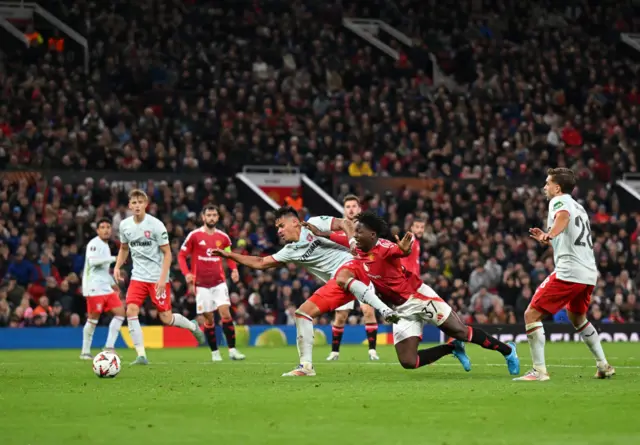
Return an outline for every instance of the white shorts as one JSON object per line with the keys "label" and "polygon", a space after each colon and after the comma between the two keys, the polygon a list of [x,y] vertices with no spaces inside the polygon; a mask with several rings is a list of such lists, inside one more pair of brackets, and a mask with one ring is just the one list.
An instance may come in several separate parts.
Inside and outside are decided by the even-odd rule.
{"label": "white shorts", "polygon": [[211,288],[196,287],[196,300],[197,314],[214,312],[219,306],[230,305],[230,301],[228,287],[226,283],[220,283],[220,284]]}
{"label": "white shorts", "polygon": [[349,311],[354,310],[355,306],[355,300],[350,301],[350,302],[343,305],[335,309],[335,311]]}
{"label": "white shorts", "polygon": [[428,323],[439,326],[446,321],[453,309],[429,286],[424,284],[417,290],[421,297],[413,297],[400,306],[396,307],[397,312],[402,318],[398,323],[393,325],[394,345],[410,337],[421,337],[423,331],[424,323]]}

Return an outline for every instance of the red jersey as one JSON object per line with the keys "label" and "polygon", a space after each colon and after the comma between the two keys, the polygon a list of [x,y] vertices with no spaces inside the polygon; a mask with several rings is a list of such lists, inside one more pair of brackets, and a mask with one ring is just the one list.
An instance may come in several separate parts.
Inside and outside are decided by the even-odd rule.
{"label": "red jersey", "polygon": [[343,246],[348,247],[349,247],[349,244],[346,233],[343,231],[334,231],[336,232],[331,232],[330,238],[329,239],[334,242]]}
{"label": "red jersey", "polygon": [[413,273],[419,277],[421,276],[420,251],[420,243],[418,239],[414,237],[411,252],[408,256],[401,258],[401,262],[404,267],[408,271]]}
{"label": "red jersey", "polygon": [[[401,305],[418,292],[423,283],[418,275],[408,270],[403,266],[402,261],[404,254],[400,248],[394,243],[385,239],[378,239],[376,245],[368,252],[364,252],[358,249],[356,251],[356,260],[362,262],[366,274],[370,278],[382,300],[386,303],[394,305]],[[335,242],[348,247],[348,241],[344,233],[340,237],[340,232],[333,232],[330,239]]]}
{"label": "red jersey", "polygon": [[[184,242],[180,250],[178,257],[179,266],[184,275],[191,273],[195,276],[195,286],[200,287],[211,288],[226,281],[225,274],[221,258],[213,255],[213,249],[223,249],[231,247],[231,240],[227,234],[219,230],[215,230],[212,234],[208,234],[202,227],[189,233]],[[237,267],[234,261],[227,259],[227,263],[230,269],[236,269]],[[191,271],[187,264],[187,257],[191,256]]]}

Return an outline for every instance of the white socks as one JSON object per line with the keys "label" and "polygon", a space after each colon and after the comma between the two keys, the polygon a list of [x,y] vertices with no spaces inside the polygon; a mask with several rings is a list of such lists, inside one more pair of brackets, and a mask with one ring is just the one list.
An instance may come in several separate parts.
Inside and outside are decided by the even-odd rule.
{"label": "white socks", "polygon": [[591,323],[587,319],[580,326],[574,326],[584,342],[588,347],[596,360],[598,366],[603,366],[607,364],[604,352],[602,348],[598,333]]}
{"label": "white socks", "polygon": [[128,327],[134,346],[139,357],[146,357],[146,353],[144,345],[142,330],[139,321],[138,316],[128,318]]}
{"label": "white socks", "polygon": [[108,334],[107,339],[105,344],[105,348],[109,348],[113,349],[115,347],[115,343],[117,339],[122,325],[124,321],[124,317],[120,316],[114,316],[111,321],[108,328]]}
{"label": "white socks", "polygon": [[84,326],[83,331],[82,354],[90,354],[90,351],[93,337],[98,320],[88,319]]}
{"label": "white socks", "polygon": [[312,365],[312,354],[314,342],[314,331],[312,318],[303,312],[299,310],[295,312],[295,320],[297,331],[297,346],[301,365]]}
{"label": "white socks", "polygon": [[171,325],[189,330],[189,331],[194,332],[199,329],[197,325],[182,315],[174,313]]}
{"label": "white socks", "polygon": [[546,368],[544,352],[545,342],[544,328],[542,322],[535,322],[526,325],[526,332],[530,346],[533,364],[534,369],[546,374]]}
{"label": "white socks", "polygon": [[391,311],[389,307],[381,301],[379,297],[375,294],[375,290],[371,287],[356,279],[352,278],[347,282],[346,290],[353,294],[360,302],[370,305],[380,313],[385,313]]}

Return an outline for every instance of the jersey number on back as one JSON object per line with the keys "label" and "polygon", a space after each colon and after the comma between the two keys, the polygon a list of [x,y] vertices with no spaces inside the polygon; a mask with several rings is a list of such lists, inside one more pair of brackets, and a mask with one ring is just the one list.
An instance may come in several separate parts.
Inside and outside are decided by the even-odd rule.
{"label": "jersey number on back", "polygon": [[580,216],[576,216],[574,222],[576,227],[580,228],[581,230],[577,238],[574,243],[574,245],[583,247],[587,246],[591,249],[593,249],[593,244],[592,242],[590,225],[588,220],[583,220]]}

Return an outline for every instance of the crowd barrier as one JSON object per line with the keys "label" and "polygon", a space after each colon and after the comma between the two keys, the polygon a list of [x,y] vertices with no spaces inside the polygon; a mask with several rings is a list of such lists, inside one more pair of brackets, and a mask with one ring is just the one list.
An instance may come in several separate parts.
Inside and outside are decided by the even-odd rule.
{"label": "crowd barrier", "polygon": [[[32,349],[79,348],[82,341],[82,328],[54,327],[42,328],[0,329],[0,349]],[[236,326],[236,340],[239,347],[253,346],[264,347],[276,347],[296,344],[296,326],[284,325],[275,326],[263,325],[254,326]],[[197,347],[196,341],[190,332],[180,328],[163,326],[144,326],[143,331],[146,348],[168,348]],[[604,342],[640,342],[640,323],[628,324],[602,324],[596,325]],[[522,325],[482,325],[482,328],[502,341],[526,342],[527,339]],[[545,333],[549,342],[565,342],[580,341],[580,337],[571,325],[550,323],[545,325]],[[366,344],[366,334],[363,326],[346,326],[343,336],[342,344]],[[331,326],[321,325],[315,327],[315,345],[325,345],[331,342]],[[422,341],[426,343],[442,342],[446,340],[441,332],[433,326],[425,326]],[[377,341],[379,345],[393,344],[391,326],[380,325]],[[132,348],[133,344],[127,328],[123,327],[115,348]],[[95,332],[93,344],[97,347],[105,343],[107,335],[107,327],[98,327]],[[217,337],[223,346],[225,341],[222,331],[218,328]]]}

